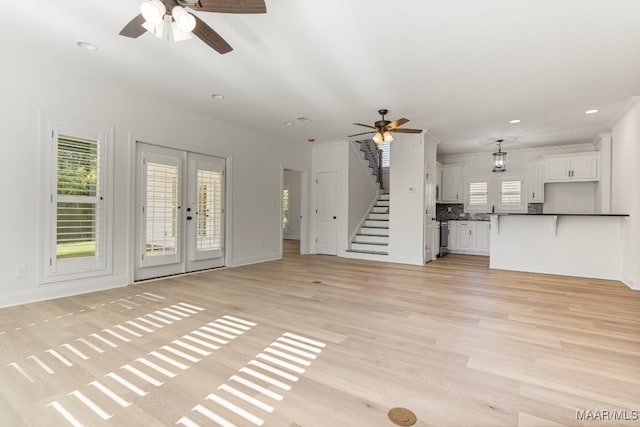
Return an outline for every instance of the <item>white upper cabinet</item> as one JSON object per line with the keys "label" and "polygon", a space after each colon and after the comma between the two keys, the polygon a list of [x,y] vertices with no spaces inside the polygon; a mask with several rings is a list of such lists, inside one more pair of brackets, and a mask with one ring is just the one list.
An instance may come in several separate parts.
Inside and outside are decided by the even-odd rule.
{"label": "white upper cabinet", "polygon": [[440,200],[443,203],[464,203],[462,188],[462,167],[459,165],[446,165],[441,168],[442,175],[441,179]]}
{"label": "white upper cabinet", "polygon": [[528,194],[527,199],[529,203],[544,203],[544,181],[543,177],[544,173],[544,162],[540,160],[528,162],[528,174],[527,181]]}
{"label": "white upper cabinet", "polygon": [[599,174],[600,152],[589,152],[587,153],[575,153],[564,155],[545,157],[544,164],[544,182],[566,182],[595,181],[599,181]]}

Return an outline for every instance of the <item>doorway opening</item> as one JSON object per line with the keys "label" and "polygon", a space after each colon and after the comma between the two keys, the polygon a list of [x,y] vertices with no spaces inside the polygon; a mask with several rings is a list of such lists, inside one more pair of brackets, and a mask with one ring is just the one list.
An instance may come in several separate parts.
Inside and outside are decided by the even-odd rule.
{"label": "doorway opening", "polygon": [[305,252],[306,243],[305,238],[306,223],[303,211],[304,203],[306,200],[306,172],[283,167],[281,178],[281,223],[282,245],[282,257],[295,255],[299,255]]}

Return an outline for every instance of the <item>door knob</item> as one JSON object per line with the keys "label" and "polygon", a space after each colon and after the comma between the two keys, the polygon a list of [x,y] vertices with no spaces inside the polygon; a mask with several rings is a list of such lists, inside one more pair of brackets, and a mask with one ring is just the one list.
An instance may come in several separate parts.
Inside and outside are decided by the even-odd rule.
{"label": "door knob", "polygon": [[337,219],[337,217],[335,216],[333,216],[333,219]]}

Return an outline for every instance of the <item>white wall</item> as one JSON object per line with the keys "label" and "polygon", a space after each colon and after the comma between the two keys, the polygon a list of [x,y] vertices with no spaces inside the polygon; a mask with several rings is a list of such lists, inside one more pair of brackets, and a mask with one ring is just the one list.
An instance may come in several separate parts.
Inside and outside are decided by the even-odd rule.
{"label": "white wall", "polygon": [[364,153],[360,150],[359,143],[355,142],[349,142],[348,158],[349,156],[348,177],[348,232],[349,240],[351,240],[369,211],[377,197],[379,186],[373,174],[373,169],[368,166],[368,161],[364,161]]}
{"label": "white wall", "polygon": [[611,192],[612,196],[611,209],[613,213],[626,213],[630,214],[626,230],[626,238],[624,244],[623,282],[636,289],[640,289],[640,237],[640,173],[637,168],[640,163],[640,97],[635,97],[630,102],[627,110],[613,127],[612,146],[612,183]]}
{"label": "white wall", "polygon": [[[0,90],[4,97],[0,109],[0,124],[4,134],[0,149],[4,164],[0,171],[0,185],[2,189],[2,208],[0,212],[0,229],[3,242],[0,246],[0,306],[67,295],[128,284],[131,276],[133,223],[132,208],[134,181],[132,152],[134,139],[191,151],[231,158],[233,203],[227,208],[230,213],[231,241],[227,243],[231,266],[280,258],[280,184],[282,163],[300,170],[309,170],[311,166],[311,149],[309,144],[278,140],[250,130],[215,120],[177,106],[161,103],[66,70],[57,69],[55,65],[38,63],[4,52]],[[47,285],[37,284],[38,248],[41,240],[36,229],[39,219],[39,110],[106,124],[115,128],[114,189],[114,243],[113,274],[106,277]],[[16,278],[16,269],[26,267],[26,277]]]}
{"label": "white wall", "polygon": [[301,214],[302,192],[302,173],[298,171],[285,170],[283,176],[283,186],[289,189],[289,206],[288,229],[283,232],[283,238],[300,240],[301,224],[300,218]]}
{"label": "white wall", "polygon": [[[493,167],[493,158],[489,152],[468,154],[443,156],[438,159],[442,164],[462,164],[463,185],[469,179],[493,178],[498,175],[502,178],[514,177],[527,178],[527,171],[528,163],[533,160],[539,160],[544,156],[568,153],[580,153],[595,150],[595,144],[575,144],[552,147],[524,149],[520,148],[504,148],[507,153],[507,172],[497,174],[491,171]],[[557,213],[578,212],[577,209],[585,209],[584,213],[594,213],[601,205],[596,199],[602,195],[599,189],[601,183],[585,185],[573,187],[574,183],[569,184],[561,183],[545,184],[544,191],[544,212]],[[609,185],[608,178],[605,185]],[[569,199],[565,197],[571,195]]]}
{"label": "white wall", "polygon": [[551,183],[545,185],[545,195],[543,209],[543,213],[601,213],[597,210],[597,202],[596,191],[598,187],[595,182],[578,182],[574,183]]}
{"label": "white wall", "polygon": [[424,229],[425,169],[425,152],[424,135],[399,134],[395,136],[395,140],[391,145],[390,220],[389,261],[420,265],[424,265]]}

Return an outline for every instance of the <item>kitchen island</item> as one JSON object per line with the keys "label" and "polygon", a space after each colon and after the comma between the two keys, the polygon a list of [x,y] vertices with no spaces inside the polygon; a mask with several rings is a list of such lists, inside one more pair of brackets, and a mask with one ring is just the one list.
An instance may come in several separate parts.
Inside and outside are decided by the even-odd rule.
{"label": "kitchen island", "polygon": [[628,233],[628,215],[620,214],[500,214],[491,216],[490,268],[604,279],[621,280],[624,242]]}

